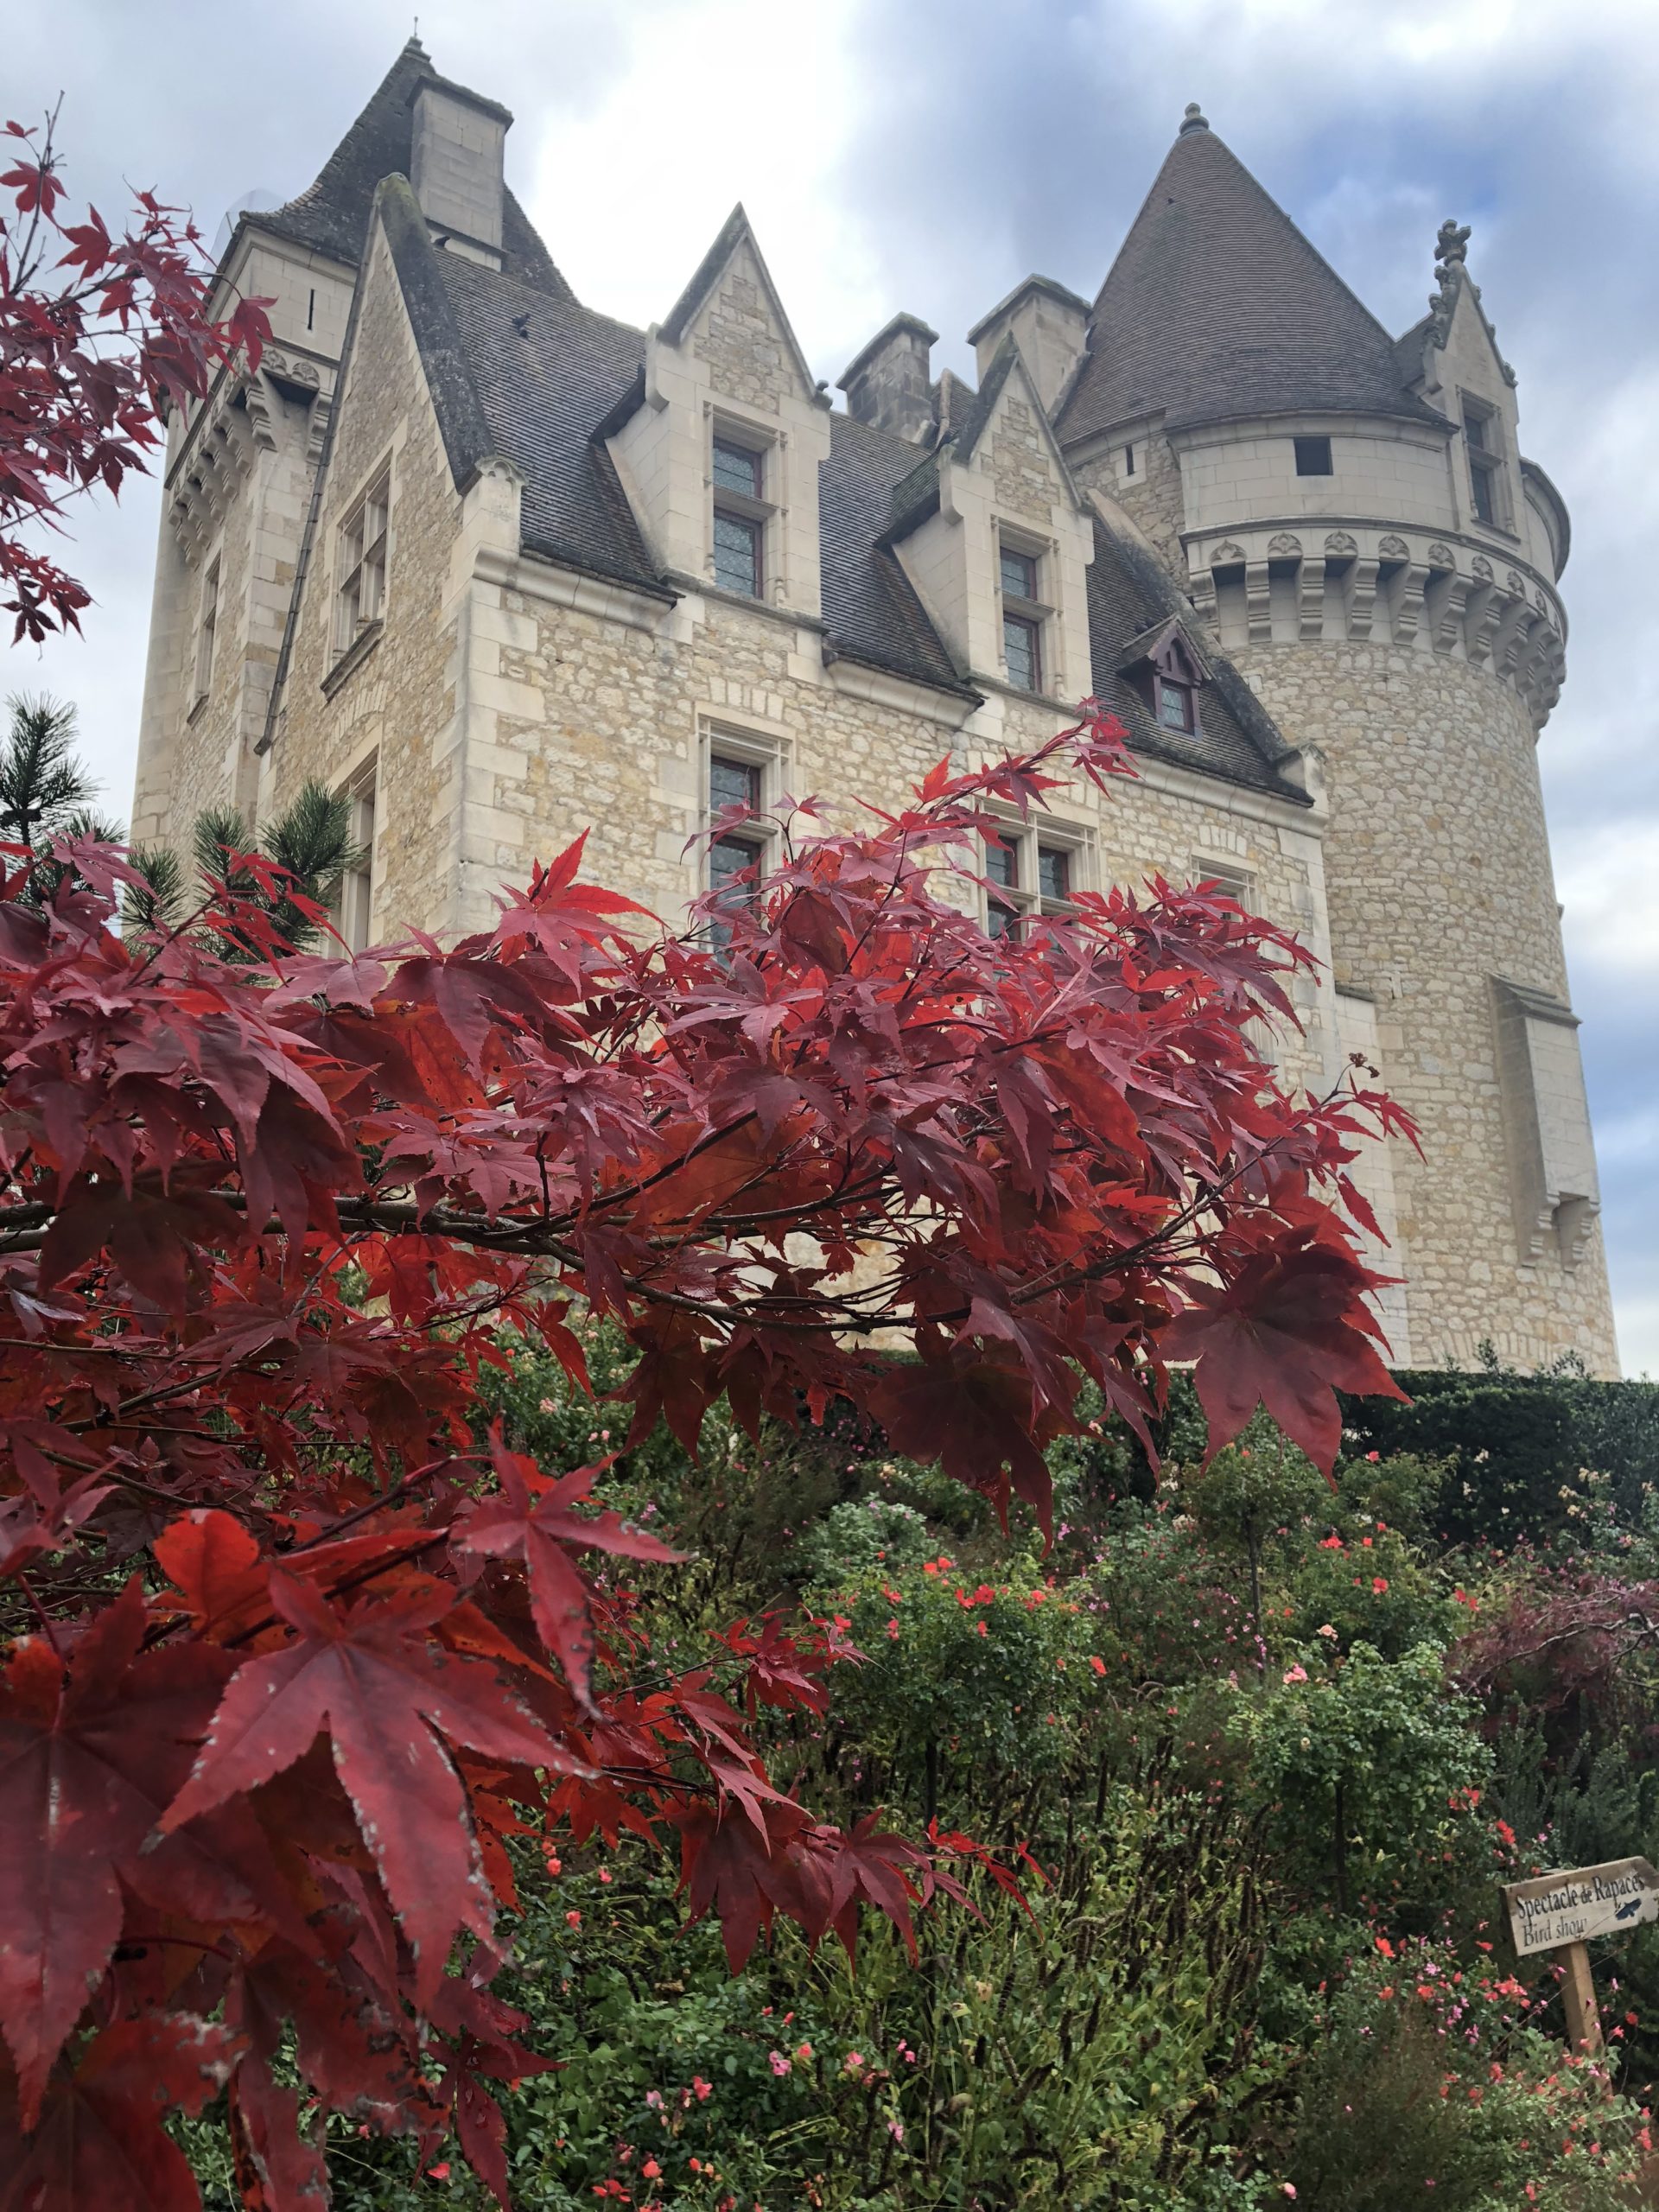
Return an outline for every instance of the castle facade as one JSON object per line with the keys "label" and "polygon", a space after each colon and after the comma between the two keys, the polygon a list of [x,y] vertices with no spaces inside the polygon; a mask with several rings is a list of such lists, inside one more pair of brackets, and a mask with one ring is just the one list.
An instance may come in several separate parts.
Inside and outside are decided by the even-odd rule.
{"label": "castle facade", "polygon": [[1211,877],[1308,943],[1322,966],[1299,990],[1302,1032],[1274,1046],[1286,1080],[1323,1087],[1358,1052],[1421,1125],[1422,1147],[1372,1145],[1362,1174],[1402,1280],[1381,1301],[1396,1365],[1471,1364],[1484,1340],[1523,1368],[1571,1351],[1603,1373],[1616,1363],[1589,1124],[1534,748],[1563,677],[1567,512],[1519,445],[1516,386],[1466,266],[1467,232],[1442,226],[1429,315],[1398,340],[1378,324],[1192,108],[1093,303],[1033,276],[972,330],[976,384],[932,371],[928,325],[899,314],[847,368],[838,407],[808,366],[741,207],[660,323],[641,333],[579,302],[505,183],[505,108],[442,78],[412,40],[310,188],[280,210],[241,215],[220,263],[222,283],[272,300],[273,346],[171,425],[132,836],[185,849],[199,810],[228,800],[257,822],[314,777],[352,795],[370,863],[344,887],[340,925],[350,941],[487,926],[495,890],[590,826],[589,871],[665,916],[753,855],[760,831],[686,848],[728,801],[796,792],[893,804],[946,752],[967,760],[1039,741],[1092,693],[1127,725],[1139,776],[1105,798],[1077,791],[987,856],[986,926],[1009,930],[1109,881]]}

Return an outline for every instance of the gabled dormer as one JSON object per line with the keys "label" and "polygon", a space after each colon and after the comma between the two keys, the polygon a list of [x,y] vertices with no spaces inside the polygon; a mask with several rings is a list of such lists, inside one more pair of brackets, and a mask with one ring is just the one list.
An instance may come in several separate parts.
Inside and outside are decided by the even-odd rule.
{"label": "gabled dormer", "polygon": [[811,375],[741,206],[735,208],[666,321],[648,331],[639,384],[609,425],[608,445],[642,528],[670,581],[815,619],[821,612],[817,472],[830,451],[830,403]]}
{"label": "gabled dormer", "polygon": [[[1449,449],[1452,498],[1459,526],[1479,533],[1490,531],[1529,555],[1533,550],[1519,451],[1516,375],[1498,349],[1496,334],[1465,264],[1470,228],[1449,219],[1441,225],[1436,244],[1435,288],[1427,316],[1400,342],[1402,366],[1419,396],[1452,422],[1458,433]],[[1540,565],[1552,575],[1557,568],[1547,551]]]}
{"label": "gabled dormer", "polygon": [[953,404],[937,449],[898,487],[889,542],[965,677],[1070,705],[1091,690],[1086,574],[1093,555],[1092,521],[1053,435],[1038,386],[1011,334],[1000,344],[976,395],[967,405]]}
{"label": "gabled dormer", "polygon": [[1126,643],[1118,663],[1118,672],[1129,683],[1160,729],[1195,737],[1202,732],[1203,689],[1210,676],[1210,665],[1193,636],[1179,617],[1168,617]]}

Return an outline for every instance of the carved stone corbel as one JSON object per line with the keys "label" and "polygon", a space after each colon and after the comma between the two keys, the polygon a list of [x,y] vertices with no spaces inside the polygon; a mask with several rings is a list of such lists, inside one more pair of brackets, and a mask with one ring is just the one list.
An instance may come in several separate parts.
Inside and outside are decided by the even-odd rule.
{"label": "carved stone corbel", "polygon": [[1476,582],[1471,586],[1465,615],[1465,654],[1471,664],[1484,664],[1490,656],[1503,608],[1503,601],[1492,582]]}
{"label": "carved stone corbel", "polygon": [[1303,557],[1299,575],[1299,637],[1301,642],[1317,641],[1323,636],[1325,575],[1324,562],[1312,557]]}
{"label": "carved stone corbel", "polygon": [[1432,638],[1433,649],[1440,654],[1450,654],[1464,638],[1464,617],[1471,586],[1470,579],[1452,572],[1440,588]]}
{"label": "carved stone corbel", "polygon": [[1269,564],[1266,559],[1247,561],[1244,567],[1247,630],[1249,642],[1252,645],[1270,644],[1272,638],[1271,590]]}
{"label": "carved stone corbel", "polygon": [[1355,640],[1368,640],[1370,637],[1378,584],[1379,563],[1375,558],[1356,557],[1349,569],[1346,582],[1346,625],[1349,636]]}
{"label": "carved stone corbel", "polygon": [[1430,571],[1427,565],[1412,560],[1406,565],[1397,579],[1391,607],[1393,620],[1393,643],[1402,647],[1415,645],[1424,612]]}

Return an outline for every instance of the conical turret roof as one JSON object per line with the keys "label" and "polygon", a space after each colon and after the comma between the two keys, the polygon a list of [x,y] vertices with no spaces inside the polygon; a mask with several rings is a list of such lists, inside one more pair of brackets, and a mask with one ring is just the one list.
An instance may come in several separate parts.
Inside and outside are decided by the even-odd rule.
{"label": "conical turret roof", "polygon": [[1070,443],[1140,416],[1162,411],[1169,429],[1252,414],[1331,410],[1440,420],[1406,389],[1394,340],[1193,108],[1189,112],[1095,302],[1084,363],[1060,416],[1060,434]]}

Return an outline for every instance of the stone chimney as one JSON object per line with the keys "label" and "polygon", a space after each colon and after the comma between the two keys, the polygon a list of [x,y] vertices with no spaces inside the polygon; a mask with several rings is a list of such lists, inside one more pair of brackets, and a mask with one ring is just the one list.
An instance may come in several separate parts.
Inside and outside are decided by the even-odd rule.
{"label": "stone chimney", "polygon": [[1084,350],[1090,311],[1090,304],[1052,279],[1033,274],[969,332],[969,342],[976,346],[977,371],[982,382],[1004,337],[1012,334],[1045,409],[1052,414]]}
{"label": "stone chimney", "polygon": [[427,221],[452,250],[494,267],[501,266],[504,199],[504,142],[513,118],[504,106],[435,76],[420,81],[411,96],[412,117],[410,181]]}
{"label": "stone chimney", "polygon": [[838,381],[838,388],[846,392],[849,412],[855,419],[915,443],[929,442],[934,425],[929,353],[938,334],[916,316],[900,313],[876,334],[855,359]]}

